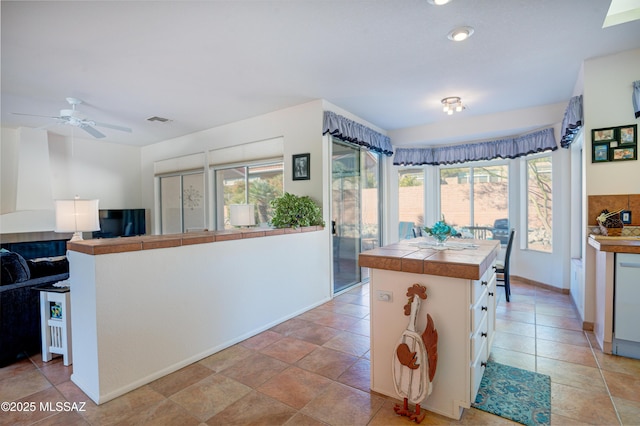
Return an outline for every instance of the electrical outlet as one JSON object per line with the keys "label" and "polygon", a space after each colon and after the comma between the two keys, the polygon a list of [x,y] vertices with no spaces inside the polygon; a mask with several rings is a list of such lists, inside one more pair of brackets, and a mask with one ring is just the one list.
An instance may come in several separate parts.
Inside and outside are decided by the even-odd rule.
{"label": "electrical outlet", "polygon": [[393,294],[391,291],[377,290],[376,294],[378,302],[379,301],[388,302],[392,302],[393,300]]}

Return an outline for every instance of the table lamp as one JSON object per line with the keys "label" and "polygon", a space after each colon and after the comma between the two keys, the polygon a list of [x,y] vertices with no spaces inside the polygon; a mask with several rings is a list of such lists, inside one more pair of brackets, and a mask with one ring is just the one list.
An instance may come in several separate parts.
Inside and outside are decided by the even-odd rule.
{"label": "table lamp", "polygon": [[252,204],[229,204],[230,224],[233,226],[245,227],[254,226],[255,222],[254,205]]}
{"label": "table lamp", "polygon": [[77,197],[72,200],[56,200],[55,203],[56,220],[55,231],[60,233],[69,232],[74,232],[71,241],[83,240],[82,232],[87,232],[100,230],[98,211],[98,204],[99,200],[82,200]]}

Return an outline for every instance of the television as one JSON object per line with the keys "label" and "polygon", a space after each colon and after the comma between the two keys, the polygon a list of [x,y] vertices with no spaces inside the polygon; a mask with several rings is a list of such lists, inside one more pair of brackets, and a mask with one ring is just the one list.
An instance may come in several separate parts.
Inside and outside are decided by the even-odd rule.
{"label": "television", "polygon": [[93,231],[93,238],[111,238],[142,235],[146,233],[146,209],[99,209],[99,215],[100,231]]}

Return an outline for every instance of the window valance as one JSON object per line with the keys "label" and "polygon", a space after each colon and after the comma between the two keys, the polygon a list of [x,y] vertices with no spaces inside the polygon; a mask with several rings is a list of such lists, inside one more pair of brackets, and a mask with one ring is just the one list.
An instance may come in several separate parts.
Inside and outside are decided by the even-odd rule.
{"label": "window valance", "polygon": [[450,146],[423,148],[416,149],[412,148],[397,148],[395,153],[393,165],[439,165],[461,163],[473,161],[488,160],[499,158],[515,158],[529,154],[557,149],[557,145],[552,127],[525,135],[511,138],[490,141]]}
{"label": "window valance", "polygon": [[638,80],[633,82],[633,93],[632,98],[635,116],[635,118],[640,118],[640,80]]}
{"label": "window valance", "polygon": [[345,141],[359,146],[363,146],[372,151],[378,152],[390,156],[393,154],[393,148],[390,141],[390,138],[363,125],[347,118],[330,111],[325,111],[323,119],[323,135],[329,133]]}
{"label": "window valance", "polygon": [[561,130],[561,138],[560,145],[564,148],[569,148],[570,144],[572,143],[575,136],[583,126],[583,109],[582,94],[571,98],[565,112]]}

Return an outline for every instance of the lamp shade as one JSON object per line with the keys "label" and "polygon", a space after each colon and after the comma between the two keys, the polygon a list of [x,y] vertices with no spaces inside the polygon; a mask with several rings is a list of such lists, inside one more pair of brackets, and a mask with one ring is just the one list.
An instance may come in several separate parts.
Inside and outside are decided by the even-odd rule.
{"label": "lamp shade", "polygon": [[81,232],[95,231],[100,229],[98,213],[98,204],[99,200],[87,200],[76,199],[72,200],[56,200],[56,221],[55,232],[75,232],[74,239],[81,239]]}
{"label": "lamp shade", "polygon": [[230,218],[230,222],[232,226],[251,226],[255,225],[254,204],[230,204],[229,207]]}

